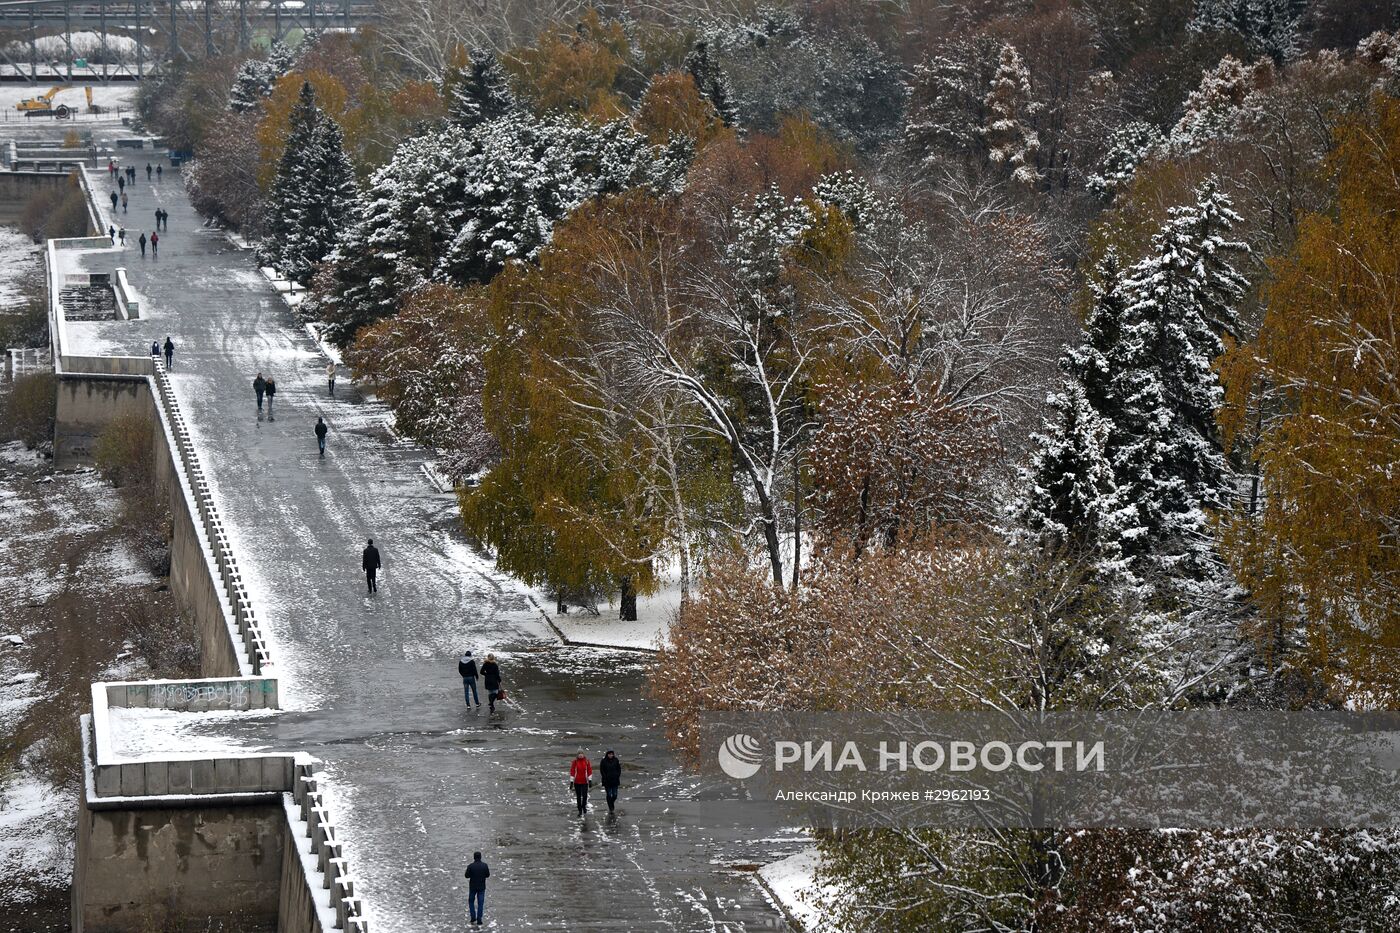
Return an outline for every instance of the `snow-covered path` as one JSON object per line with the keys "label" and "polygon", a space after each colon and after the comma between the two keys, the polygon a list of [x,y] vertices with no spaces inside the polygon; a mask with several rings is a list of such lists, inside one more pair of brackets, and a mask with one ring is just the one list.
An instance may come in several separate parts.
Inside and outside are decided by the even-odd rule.
{"label": "snow-covered path", "polygon": [[[522,592],[460,538],[453,497],[438,494],[422,475],[423,452],[393,437],[383,407],[365,401],[343,377],[332,399],[324,380],[325,361],[244,252],[201,224],[167,162],[163,184],[146,184],[142,153],[127,215],[128,247],[88,258],[94,272],[124,265],[142,300],[142,321],[70,324],[71,339],[93,351],[138,353],[169,334],[177,345],[173,380],[237,543],[239,560],[278,662],[286,714],[219,727],[219,741],[308,751],[326,762],[331,800],[376,931],[406,933],[457,930],[464,924],[466,892],[462,872],[474,849],[481,848],[493,872],[487,898],[488,928],[516,930],[769,930],[785,928],[781,917],[737,864],[760,862],[797,850],[803,839],[769,827],[763,806],[738,801],[732,788],[707,786],[680,768],[655,723],[656,709],[642,697],[642,669],[636,655],[560,648],[550,638]],[[565,768],[580,746],[594,759],[613,747],[625,763],[623,801],[617,816],[575,819]],[[454,662],[463,648],[496,652],[516,706],[497,718],[465,711]],[[159,205],[171,213],[158,258],[142,258],[133,242]],[[366,598],[358,557],[368,536],[381,548],[385,565],[376,597]],[[274,420],[257,414],[251,382],[258,371],[278,380]],[[312,429],[319,414],[330,426],[327,457],[319,460]]]}

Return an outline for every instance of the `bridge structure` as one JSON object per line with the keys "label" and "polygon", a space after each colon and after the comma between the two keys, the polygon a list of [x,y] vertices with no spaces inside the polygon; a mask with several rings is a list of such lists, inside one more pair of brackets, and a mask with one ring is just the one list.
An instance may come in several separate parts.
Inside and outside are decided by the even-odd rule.
{"label": "bridge structure", "polygon": [[378,18],[374,0],[0,0],[0,80],[22,80],[30,83],[136,81],[158,74],[170,65],[239,52],[308,31],[353,31]]}

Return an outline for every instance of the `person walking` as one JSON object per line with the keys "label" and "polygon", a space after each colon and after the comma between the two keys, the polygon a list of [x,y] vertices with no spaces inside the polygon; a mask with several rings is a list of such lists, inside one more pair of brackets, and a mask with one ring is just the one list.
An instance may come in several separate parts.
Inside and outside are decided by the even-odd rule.
{"label": "person walking", "polygon": [[620,786],[621,768],[621,762],[613,750],[608,750],[599,763],[598,770],[600,781],[605,791],[606,802],[610,813],[614,812]]}
{"label": "person walking", "polygon": [[161,180],[163,173],[163,168],[161,165],[157,164],[156,168],[157,182]]}
{"label": "person walking", "polygon": [[126,231],[124,226],[119,229],[118,234],[119,243],[123,248],[125,243]]}
{"label": "person walking", "polygon": [[161,208],[160,215],[160,222],[161,228],[168,233],[168,212]]}
{"label": "person walking", "polygon": [[167,370],[173,367],[173,355],[175,347],[170,336],[167,337],[163,347]]}
{"label": "person walking", "polygon": [[145,167],[145,172],[149,183],[151,181],[153,173],[153,168],[152,164],[148,162]]}
{"label": "person walking", "polygon": [[265,390],[268,416],[269,420],[275,420],[273,413],[273,402],[276,391],[276,384],[274,378],[268,378],[265,382]]}
{"label": "person walking", "polygon": [[328,429],[322,417],[318,417],[318,420],[314,430],[316,435],[319,449],[319,457],[323,459],[325,455],[326,437]]}
{"label": "person walking", "polygon": [[122,212],[126,213],[128,209],[128,196],[126,192],[122,192],[120,199],[121,203]]}
{"label": "person walking", "polygon": [[263,408],[263,401],[267,383],[262,374],[259,370],[253,383],[253,387],[256,395],[258,412],[261,412]]}
{"label": "person walking", "polygon": [[129,182],[134,186],[136,178],[136,168],[133,166],[127,166],[126,172]]}
{"label": "person walking", "polygon": [[161,353],[160,347],[158,342],[153,339],[151,346],[151,355],[155,360],[159,360]]}
{"label": "person walking", "polygon": [[139,243],[142,257],[144,257],[146,253],[147,237],[143,231],[139,239]]}
{"label": "person walking", "polygon": [[586,756],[585,752],[581,749],[571,764],[569,770],[571,781],[575,795],[578,813],[581,818],[587,810],[588,796],[588,791],[591,786],[593,771],[592,767]]}
{"label": "person walking", "polygon": [[116,244],[117,240],[116,229],[114,225],[109,225],[109,237],[114,245]]}
{"label": "person walking", "polygon": [[123,193],[126,185],[126,180],[124,176],[119,175],[117,180],[118,182],[118,190]]}
{"label": "person walking", "polygon": [[489,866],[483,861],[481,852],[477,851],[473,853],[473,861],[467,868],[464,874],[469,883],[469,912],[470,922],[475,925],[481,925],[484,921],[484,900],[486,881],[490,874]]}
{"label": "person walking", "polygon": [[366,575],[368,593],[372,594],[377,592],[377,573],[383,564],[378,550],[374,545],[373,539],[368,539],[367,544],[362,553],[362,568]]}
{"label": "person walking", "polygon": [[328,365],[326,371],[328,380],[329,394],[334,397],[337,370],[335,362],[331,361]]}
{"label": "person walking", "polygon": [[154,259],[158,254],[158,250],[159,234],[153,231],[151,237],[152,255]]}
{"label": "person walking", "polygon": [[112,205],[113,212],[117,209],[119,201],[119,195],[116,190],[110,193],[110,198]]}
{"label": "person walking", "polygon": [[162,209],[157,208],[154,213],[156,221],[157,230],[160,230],[162,226],[161,219],[162,221]]}
{"label": "person walking", "polygon": [[463,682],[465,702],[468,709],[475,705],[478,710],[481,706],[476,684],[478,673],[477,664],[470,651],[465,651],[459,659],[458,670]]}
{"label": "person walking", "polygon": [[495,704],[501,685],[501,675],[499,666],[493,654],[488,654],[486,660],[480,668],[484,688],[488,697],[489,713],[495,713]]}
{"label": "person walking", "polygon": [[109,159],[108,169],[110,177],[116,178],[117,168],[115,161],[111,159]]}

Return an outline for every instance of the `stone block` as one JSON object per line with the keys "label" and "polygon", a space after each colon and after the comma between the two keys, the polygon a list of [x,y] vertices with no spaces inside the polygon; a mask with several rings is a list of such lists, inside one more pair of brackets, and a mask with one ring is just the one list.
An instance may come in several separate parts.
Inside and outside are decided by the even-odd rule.
{"label": "stone block", "polygon": [[192,790],[193,761],[170,761],[167,767],[168,794],[189,794]]}
{"label": "stone block", "polygon": [[109,708],[124,708],[128,706],[128,689],[127,685],[120,684],[106,686],[107,700]]}
{"label": "stone block", "polygon": [[205,794],[215,792],[217,788],[217,777],[214,759],[200,759],[191,762],[192,773],[190,792],[196,794]]}
{"label": "stone block", "polygon": [[214,759],[216,791],[220,793],[232,793],[241,790],[240,781],[240,759],[230,758]]}
{"label": "stone block", "polygon": [[124,796],[140,796],[146,794],[145,771],[145,765],[140,763],[120,765],[120,793]]}
{"label": "stone block", "polygon": [[164,761],[145,763],[145,785],[146,793],[150,795],[165,795],[169,793],[169,763]]}
{"label": "stone block", "polygon": [[94,788],[97,796],[102,797],[117,796],[121,794],[120,766],[112,765],[96,765],[94,769]]}

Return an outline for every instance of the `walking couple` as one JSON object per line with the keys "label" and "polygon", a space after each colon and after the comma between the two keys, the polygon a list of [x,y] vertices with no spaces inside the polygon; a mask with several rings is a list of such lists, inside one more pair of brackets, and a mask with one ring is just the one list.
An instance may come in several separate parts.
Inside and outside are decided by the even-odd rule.
{"label": "walking couple", "polygon": [[465,651],[459,659],[458,669],[463,681],[465,702],[469,710],[474,704],[479,711],[481,705],[477,691],[476,682],[479,673],[488,698],[489,712],[494,714],[496,701],[505,699],[506,694],[501,685],[501,675],[499,666],[493,654],[489,654],[479,668],[470,651]]}

